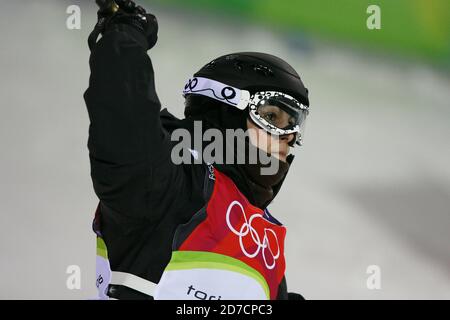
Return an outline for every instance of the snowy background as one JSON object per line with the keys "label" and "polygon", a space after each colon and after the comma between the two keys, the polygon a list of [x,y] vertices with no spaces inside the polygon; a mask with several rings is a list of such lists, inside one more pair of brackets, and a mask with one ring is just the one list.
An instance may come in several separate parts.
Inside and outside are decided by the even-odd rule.
{"label": "snowy background", "polygon": [[[287,227],[287,275],[289,291],[299,292],[309,299],[450,299],[450,78],[448,72],[424,63],[372,53],[313,39],[299,41],[292,35],[280,34],[268,28],[159,6],[151,7],[160,24],[159,42],[151,52],[160,100],[176,115],[182,116],[183,100],[180,93],[185,81],[204,64],[217,56],[238,51],[262,51],[282,57],[299,72],[310,91],[311,111],[307,124],[305,146],[297,150],[293,167],[271,210]],[[85,299],[95,296],[95,238],[91,230],[91,222],[97,202],[91,183],[87,145],[88,117],[82,96],[89,78],[87,37],[96,19],[94,1],[11,1],[1,0],[0,21],[0,93],[1,99],[0,146],[0,299]],[[68,30],[66,9],[69,4],[79,4],[82,14],[81,30]],[[70,290],[66,287],[67,269],[71,264],[81,267],[81,290]],[[368,290],[366,268],[377,264],[381,269],[381,290]]]}

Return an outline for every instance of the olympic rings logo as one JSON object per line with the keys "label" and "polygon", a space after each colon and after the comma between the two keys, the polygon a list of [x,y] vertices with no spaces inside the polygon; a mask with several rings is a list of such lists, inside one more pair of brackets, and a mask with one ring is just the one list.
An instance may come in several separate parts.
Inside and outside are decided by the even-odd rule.
{"label": "olympic rings logo", "polygon": [[[262,215],[258,213],[253,214],[248,220],[243,207],[239,201],[233,201],[228,207],[226,215],[226,221],[229,228],[233,233],[239,237],[239,241],[242,252],[249,258],[254,258],[261,252],[264,261],[266,266],[269,270],[274,269],[276,262],[280,255],[280,249],[278,239],[276,234],[271,228],[264,228],[264,236],[261,238],[257,230],[252,225],[253,220],[258,219],[263,219]],[[241,210],[244,220],[244,222],[238,231],[236,230],[230,222],[230,218],[231,212],[234,206],[238,206]],[[244,238],[249,235],[249,233],[254,243],[257,247],[253,252],[249,252],[244,245]],[[277,249],[275,255],[272,249],[270,240],[275,241]],[[269,253],[273,261],[270,265],[267,260],[268,255]]]}

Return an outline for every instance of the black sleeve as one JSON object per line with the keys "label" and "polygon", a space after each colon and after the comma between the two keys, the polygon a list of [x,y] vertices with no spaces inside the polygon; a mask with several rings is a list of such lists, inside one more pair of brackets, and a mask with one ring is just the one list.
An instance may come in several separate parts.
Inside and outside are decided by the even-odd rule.
{"label": "black sleeve", "polygon": [[[91,74],[88,88],[84,95],[90,120],[88,145],[91,167],[91,175],[96,194],[105,205],[124,216],[157,220],[168,211],[172,211],[185,204],[191,198],[193,179],[184,167],[174,165],[170,159],[171,146],[170,137],[162,127],[159,115],[161,107],[155,89],[152,63],[146,51],[145,39],[139,31],[130,26],[121,24],[114,26],[106,32],[93,49],[90,59]],[[171,188],[170,193],[163,188]]]}

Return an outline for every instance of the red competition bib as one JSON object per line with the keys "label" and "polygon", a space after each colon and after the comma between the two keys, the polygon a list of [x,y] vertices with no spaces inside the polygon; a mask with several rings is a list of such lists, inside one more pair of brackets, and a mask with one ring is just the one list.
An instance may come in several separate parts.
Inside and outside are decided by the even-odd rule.
{"label": "red competition bib", "polygon": [[286,231],[285,227],[273,223],[265,219],[263,210],[250,204],[246,197],[241,193],[231,179],[210,166],[210,179],[214,181],[212,193],[202,212],[198,212],[189,223],[182,227],[189,230],[180,244],[174,246],[172,257],[163,274],[156,288],[154,298],[158,299],[245,300],[276,299],[279,285],[285,273],[284,242]]}

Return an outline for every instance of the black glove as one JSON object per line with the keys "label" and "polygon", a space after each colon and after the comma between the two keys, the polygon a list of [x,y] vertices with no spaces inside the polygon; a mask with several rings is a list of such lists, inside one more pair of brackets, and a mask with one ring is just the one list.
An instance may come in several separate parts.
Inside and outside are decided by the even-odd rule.
{"label": "black glove", "polygon": [[93,46],[97,40],[99,34],[103,34],[109,30],[113,25],[122,24],[130,25],[139,31],[145,38],[147,43],[146,49],[149,50],[156,44],[157,40],[158,24],[155,16],[146,12],[144,8],[137,6],[132,0],[96,0],[96,2],[100,8],[97,13],[98,21],[88,40],[89,47],[92,51]]}

